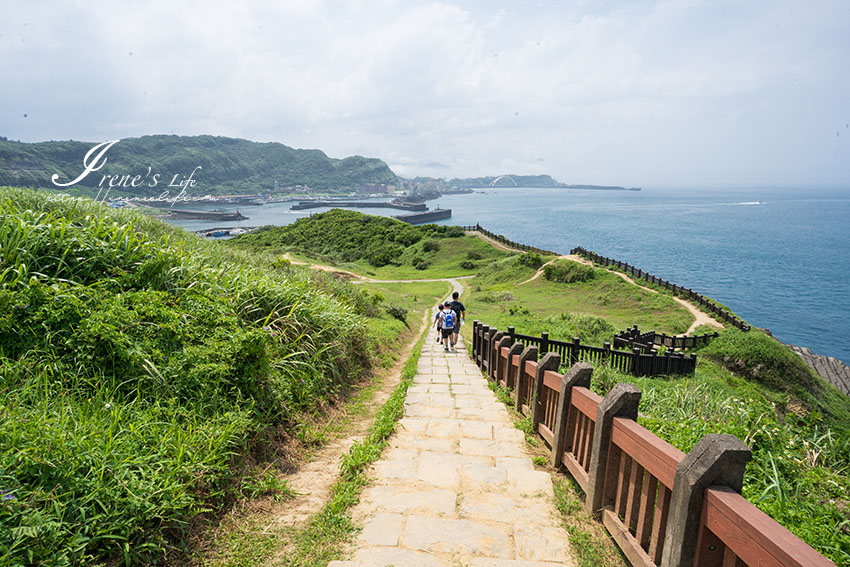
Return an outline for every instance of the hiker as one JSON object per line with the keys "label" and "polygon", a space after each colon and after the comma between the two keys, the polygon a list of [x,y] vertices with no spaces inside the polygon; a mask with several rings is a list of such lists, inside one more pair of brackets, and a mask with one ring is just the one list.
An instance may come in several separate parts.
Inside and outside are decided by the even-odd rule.
{"label": "hiker", "polygon": [[434,322],[432,325],[432,328],[436,327],[437,335],[436,342],[442,345],[442,333],[441,335],[442,325],[441,313],[444,308],[444,304],[442,303],[438,305],[438,310],[435,315]]}
{"label": "hiker", "polygon": [[447,302],[444,304],[454,311],[455,314],[451,345],[453,349],[459,339],[460,326],[465,317],[465,306],[458,300],[459,296],[459,292],[455,291],[452,294],[452,300]]}
{"label": "hiker", "polygon": [[[445,352],[449,352],[449,343],[451,339],[456,319],[456,313],[450,308],[448,304],[444,304],[443,309],[439,314],[442,326],[441,330],[442,338],[442,342],[445,347]],[[453,342],[451,346],[455,346]]]}

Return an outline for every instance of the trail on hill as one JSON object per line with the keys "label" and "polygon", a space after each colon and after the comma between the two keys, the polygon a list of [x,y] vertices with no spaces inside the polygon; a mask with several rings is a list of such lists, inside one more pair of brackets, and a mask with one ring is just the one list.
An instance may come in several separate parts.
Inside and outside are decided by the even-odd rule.
{"label": "trail on hill", "polygon": [[468,231],[464,234],[476,236],[489,243],[495,247],[506,251],[523,253],[525,251],[510,247],[499,242],[477,231]]}
{"label": "trail on hill", "polygon": [[[340,437],[311,451],[310,447],[296,447],[292,452],[302,452],[294,455],[281,455],[282,460],[293,460],[294,471],[279,476],[296,493],[295,497],[276,502],[270,497],[256,499],[233,511],[221,524],[220,533],[213,537],[214,542],[227,540],[226,534],[232,531],[243,531],[265,535],[276,535],[282,541],[288,541],[290,535],[298,533],[311,518],[320,511],[331,496],[330,490],[338,478],[340,458],[347,453],[355,443],[365,438],[376,414],[399,384],[402,370],[414,346],[430,320],[430,313],[426,312],[415,330],[411,333],[408,341],[399,352],[398,361],[384,374],[380,387],[367,402],[368,409],[355,417],[348,417],[345,408],[336,410],[319,429],[325,429],[338,419],[346,419],[344,430]],[[211,566],[226,563],[232,550],[222,548],[214,551],[202,564]],[[273,554],[281,558],[286,552],[288,545],[284,544]]]}
{"label": "trail on hill", "polygon": [[[716,320],[706,313],[700,310],[695,306],[689,302],[673,295],[672,299],[687,309],[695,318],[695,320],[688,329],[685,334],[689,335],[695,331],[699,326],[704,325],[718,329],[723,329],[724,325]],[[631,278],[621,272],[610,270],[606,270],[620,277],[631,284],[652,293],[658,293],[658,291],[641,285],[637,283]],[[577,255],[569,255],[564,258],[592,266],[592,262]]]}
{"label": "trail on hill", "polygon": [[547,262],[543,264],[533,276],[526,280],[516,285],[523,285],[528,283],[537,279],[544,273],[545,267],[559,259],[571,259],[571,257],[567,255],[562,255]]}

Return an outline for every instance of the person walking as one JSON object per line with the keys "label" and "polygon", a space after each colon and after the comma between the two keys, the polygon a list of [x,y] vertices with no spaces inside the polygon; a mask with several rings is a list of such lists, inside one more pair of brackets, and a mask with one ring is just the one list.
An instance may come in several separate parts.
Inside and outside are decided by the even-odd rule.
{"label": "person walking", "polygon": [[435,315],[434,322],[432,325],[432,328],[436,327],[437,335],[436,342],[442,345],[442,321],[441,314],[444,308],[444,304],[442,303],[438,305],[438,310]]}
{"label": "person walking", "polygon": [[454,324],[452,334],[451,347],[454,348],[459,339],[460,326],[465,317],[465,306],[458,300],[459,296],[458,292],[454,290],[451,301],[446,302],[445,305],[451,309],[455,313]]}
{"label": "person walking", "polygon": [[439,314],[442,326],[441,332],[442,336],[442,342],[445,347],[445,352],[449,352],[449,343],[450,343],[454,327],[456,316],[454,311],[447,304],[443,304],[443,309]]}

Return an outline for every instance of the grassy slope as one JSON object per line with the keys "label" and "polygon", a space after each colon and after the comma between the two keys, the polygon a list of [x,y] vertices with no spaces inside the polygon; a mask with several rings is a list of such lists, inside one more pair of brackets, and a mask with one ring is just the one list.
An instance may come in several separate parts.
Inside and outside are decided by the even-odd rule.
{"label": "grassy slope", "polygon": [[528,334],[549,332],[552,339],[569,340],[578,335],[586,344],[600,345],[605,341],[611,341],[613,332],[637,324],[643,329],[654,329],[660,332],[679,333],[686,331],[694,317],[668,295],[642,290],[601,269],[594,269],[594,278],[588,281],[569,283],[552,282],[542,276],[530,282],[518,285],[534,275],[536,270],[520,265],[517,261],[505,260],[467,282],[470,292],[467,301],[470,308],[468,317],[502,329],[512,324],[519,333]]}
{"label": "grassy slope", "polygon": [[[145,217],[110,210],[87,201],[50,198],[43,193],[0,188],[0,425],[0,566],[27,563],[53,564],[149,563],[179,552],[192,519],[241,495],[275,487],[274,480],[243,478],[243,457],[250,448],[255,459],[264,450],[266,430],[281,438],[296,430],[302,415],[314,412],[357,379],[384,344],[405,327],[377,306],[372,295],[338,279],[282,263],[269,267],[268,257],[230,250]],[[370,329],[382,329],[380,342]]]}
{"label": "grassy slope", "polygon": [[[752,446],[754,457],[747,470],[743,495],[838,564],[850,563],[850,460],[850,401],[818,378],[783,345],[757,331],[747,333],[727,329],[715,343],[703,349],[695,377],[634,378],[601,367],[595,370],[594,388],[602,395],[617,381],[635,382],[643,391],[640,423],[685,452],[706,433],[733,433]],[[463,281],[470,294],[463,296],[469,318],[502,328],[512,325],[525,334],[547,331],[555,338],[578,336],[591,345],[610,339],[613,331],[636,323],[642,328],[671,333],[683,333],[694,319],[664,291],[648,293],[605,271],[595,268],[592,280],[565,284],[540,279],[520,285],[535,273],[536,267],[522,263],[517,255],[503,255],[478,266],[476,279]],[[375,269],[362,260],[345,264],[352,271],[378,275],[380,269],[391,275],[393,267]],[[453,275],[440,269],[426,270],[424,277]],[[394,273],[413,275],[405,267]],[[471,326],[464,327],[467,338]]]}
{"label": "grassy slope", "polygon": [[[750,445],[755,456],[747,469],[744,496],[838,564],[850,564],[850,413],[850,400],[813,374],[797,356],[774,339],[756,330],[746,334],[732,328],[699,352],[701,356],[695,377],[638,378],[597,367],[592,387],[603,396],[616,382],[634,382],[643,392],[640,423],[685,452],[707,433],[732,433]],[[593,280],[568,284],[549,282],[542,278],[520,286],[534,271],[509,263],[466,282],[472,290],[465,302],[471,318],[501,329],[513,324],[519,333],[536,334],[547,330],[553,338],[581,337],[589,344],[611,339],[610,332],[636,322],[641,328],[682,333],[694,319],[666,293],[651,294],[597,268]]]}
{"label": "grassy slope", "polygon": [[390,218],[364,215],[355,211],[336,209],[312,216],[283,227],[275,227],[237,237],[230,242],[232,246],[252,251],[265,250],[272,252],[294,252],[335,265],[343,269],[354,271],[375,279],[422,279],[475,274],[480,267],[493,259],[508,256],[507,252],[496,249],[477,238],[464,236],[460,230],[434,225],[412,226]]}

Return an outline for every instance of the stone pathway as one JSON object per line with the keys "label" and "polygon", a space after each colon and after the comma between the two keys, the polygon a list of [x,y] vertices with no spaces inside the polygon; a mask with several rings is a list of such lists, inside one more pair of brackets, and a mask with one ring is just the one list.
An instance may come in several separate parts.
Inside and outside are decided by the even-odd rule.
{"label": "stone pathway", "polygon": [[573,564],[566,532],[559,525],[549,473],[535,470],[526,451],[523,433],[515,428],[506,410],[489,389],[477,366],[468,357],[461,341],[456,352],[445,353],[430,333],[419,360],[418,372],[406,398],[406,415],[372,474],[376,481],[364,491],[353,517],[364,528],[357,541],[357,549],[350,561],[332,561],[328,567],[549,567]]}

